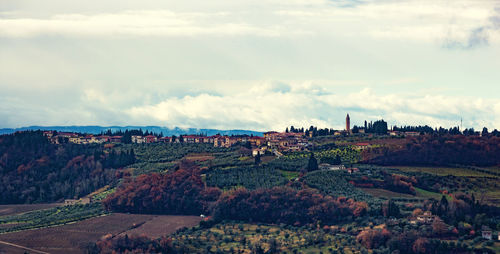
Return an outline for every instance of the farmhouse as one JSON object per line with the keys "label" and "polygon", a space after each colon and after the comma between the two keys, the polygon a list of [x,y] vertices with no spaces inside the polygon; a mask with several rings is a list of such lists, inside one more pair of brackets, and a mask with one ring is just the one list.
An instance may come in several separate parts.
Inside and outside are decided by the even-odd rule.
{"label": "farmhouse", "polygon": [[162,137],[158,139],[158,142],[165,143],[170,143],[172,142],[172,138],[170,137]]}
{"label": "farmhouse", "polygon": [[157,137],[153,135],[147,135],[149,136],[145,136],[144,139],[145,143],[153,143],[157,142]]}
{"label": "farmhouse", "polygon": [[132,135],[131,138],[132,143],[144,143],[144,138],[142,136],[138,135]]}
{"label": "farmhouse", "polygon": [[319,169],[324,170],[345,170],[345,166],[343,165],[332,165],[327,163],[323,163],[319,165]]}
{"label": "farmhouse", "polygon": [[485,226],[483,226],[482,229],[482,238],[488,240],[492,240],[492,231],[489,227]]}
{"label": "farmhouse", "polygon": [[356,143],[354,146],[355,149],[360,150],[364,150],[371,147],[372,146],[368,143]]}
{"label": "farmhouse", "polygon": [[417,216],[417,220],[419,223],[426,224],[431,224],[436,218],[436,216],[432,215],[433,214],[429,211],[427,211],[422,214]]}
{"label": "farmhouse", "polygon": [[67,206],[79,204],[90,204],[91,202],[91,198],[87,197],[82,197],[84,198],[76,199],[65,199],[64,201],[64,205]]}

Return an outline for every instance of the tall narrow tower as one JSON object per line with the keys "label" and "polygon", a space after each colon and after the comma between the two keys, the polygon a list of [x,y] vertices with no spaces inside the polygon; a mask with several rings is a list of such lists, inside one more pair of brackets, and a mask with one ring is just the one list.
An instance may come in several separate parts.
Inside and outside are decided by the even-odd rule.
{"label": "tall narrow tower", "polygon": [[349,114],[347,114],[346,119],[346,132],[350,133],[351,132],[350,127],[350,119]]}

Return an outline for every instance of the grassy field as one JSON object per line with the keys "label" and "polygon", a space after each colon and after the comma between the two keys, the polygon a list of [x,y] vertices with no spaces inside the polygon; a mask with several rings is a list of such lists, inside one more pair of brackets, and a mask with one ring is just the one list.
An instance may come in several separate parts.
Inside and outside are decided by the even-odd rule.
{"label": "grassy field", "polygon": [[[417,195],[417,197],[426,198],[424,199],[429,199],[433,198],[434,199],[439,200],[442,198],[442,194],[440,193],[432,192],[418,188],[415,188]],[[446,196],[448,200],[451,200],[451,197],[447,195],[448,196]]]}
{"label": "grassy field", "polygon": [[[0,241],[3,241],[50,253],[85,253],[86,246],[91,242],[95,242],[105,235],[134,234],[144,234],[151,237],[155,237],[174,232],[179,228],[184,227],[190,227],[196,225],[201,219],[197,216],[172,216],[150,215],[120,214],[117,213],[85,220],[70,224],[54,227],[3,234],[0,234]],[[3,248],[15,249],[15,248],[4,246]]]}
{"label": "grassy field", "polygon": [[386,199],[397,198],[415,198],[418,196],[414,196],[409,194],[399,193],[383,189],[377,188],[360,188],[360,189],[369,194],[375,197],[386,198]]}
{"label": "grassy field", "polygon": [[463,176],[484,177],[493,177],[495,176],[487,173],[475,171],[471,169],[462,168],[440,167],[419,167],[399,166],[389,167],[391,168],[396,168],[404,172],[420,172],[438,175],[441,176],[446,176],[450,175],[459,176]]}
{"label": "grassy field", "polygon": [[208,153],[192,153],[194,154],[188,154],[183,158],[191,161],[201,162],[215,159],[215,158],[212,154]]}
{"label": "grassy field", "polygon": [[297,178],[300,174],[299,172],[295,171],[291,171],[279,170],[282,174],[283,176],[289,180],[291,180]]}

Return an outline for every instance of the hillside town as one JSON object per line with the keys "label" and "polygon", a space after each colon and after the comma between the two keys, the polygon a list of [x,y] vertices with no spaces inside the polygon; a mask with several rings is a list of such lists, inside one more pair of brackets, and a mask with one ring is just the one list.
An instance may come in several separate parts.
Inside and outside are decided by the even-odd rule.
{"label": "hillside town", "polygon": [[[228,148],[239,143],[248,143],[252,148],[253,155],[262,154],[266,151],[270,151],[274,153],[293,152],[306,151],[312,145],[308,139],[319,134],[318,129],[311,127],[309,130],[297,129],[286,130],[285,132],[269,131],[263,133],[263,137],[250,135],[214,135],[210,136],[202,135],[196,135],[164,136],[151,133],[147,135],[131,135],[128,143],[123,135],[107,135],[103,134],[97,135],[68,132],[44,131],[44,135],[54,144],[68,143],[81,144],[127,143],[145,144],[158,143],[175,143],[198,144],[211,144],[215,147],[224,147]],[[328,130],[335,136],[343,136],[352,135],[353,131],[350,126],[350,118],[347,114],[345,130],[338,131]],[[355,148],[362,149],[367,148],[371,144],[365,143],[358,143]],[[365,133],[365,128],[361,128],[355,133]],[[391,131],[389,135],[395,135],[400,134],[395,131]]]}
{"label": "hillside town", "polygon": [[[246,135],[213,135],[209,136],[201,134],[195,135],[164,136],[160,134],[138,131],[127,133],[120,132],[116,135],[110,131],[98,135],[69,132],[43,131],[44,135],[54,144],[68,143],[81,144],[128,143],[142,144],[161,143],[211,144],[215,147],[222,147],[229,148],[236,144],[248,144],[252,149],[253,156],[259,154],[263,154],[268,151],[279,156],[283,153],[292,152],[308,151],[312,145],[310,138],[321,136],[328,136],[339,137],[383,135],[397,137],[414,137],[427,134],[436,133],[440,134],[445,133],[478,136],[488,135],[499,136],[497,129],[490,133],[485,129],[481,132],[471,129],[467,129],[460,131],[458,127],[448,129],[438,128],[434,129],[428,126],[406,127],[401,127],[393,126],[389,128],[384,120],[380,120],[368,123],[366,120],[363,126],[355,126],[351,128],[351,120],[348,113],[345,119],[345,129],[341,130],[327,129],[319,129],[312,126],[308,129],[291,127],[290,129],[286,128],[285,132],[270,131],[262,133],[262,136]],[[364,150],[373,146],[368,142],[360,142],[351,144],[354,149],[359,150]]]}

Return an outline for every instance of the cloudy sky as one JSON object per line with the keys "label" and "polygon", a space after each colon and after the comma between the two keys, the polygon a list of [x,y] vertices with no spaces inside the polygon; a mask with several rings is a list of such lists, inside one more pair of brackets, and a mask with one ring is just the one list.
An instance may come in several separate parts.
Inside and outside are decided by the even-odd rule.
{"label": "cloudy sky", "polygon": [[350,114],[353,124],[361,124],[365,120],[385,119],[392,125],[410,125],[456,126],[463,117],[465,127],[500,129],[500,1],[491,0],[372,0],[213,0],[209,1],[103,0],[0,0],[0,127],[18,127],[32,125],[148,125],[230,129],[281,130],[290,125],[342,128],[346,112]]}

